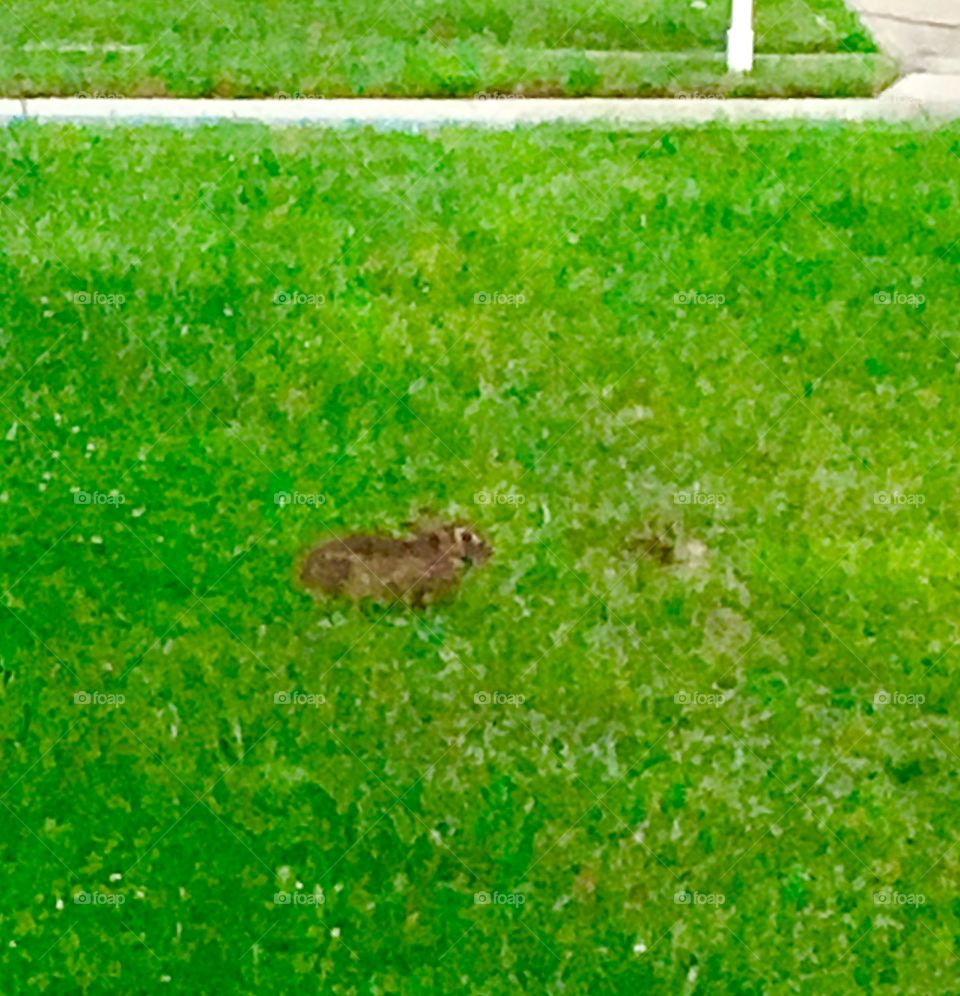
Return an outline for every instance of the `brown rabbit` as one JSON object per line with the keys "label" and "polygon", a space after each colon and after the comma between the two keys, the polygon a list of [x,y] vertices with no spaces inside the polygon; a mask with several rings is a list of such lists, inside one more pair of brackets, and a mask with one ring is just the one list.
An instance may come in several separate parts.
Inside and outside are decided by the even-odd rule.
{"label": "brown rabbit", "polygon": [[345,594],[355,599],[370,598],[381,602],[402,600],[415,605],[427,604],[456,585],[467,564],[481,564],[489,559],[491,551],[485,541],[468,528],[455,525],[422,528],[407,540],[375,535],[354,535],[327,541],[309,552],[302,564],[299,577],[305,586],[330,594]]}

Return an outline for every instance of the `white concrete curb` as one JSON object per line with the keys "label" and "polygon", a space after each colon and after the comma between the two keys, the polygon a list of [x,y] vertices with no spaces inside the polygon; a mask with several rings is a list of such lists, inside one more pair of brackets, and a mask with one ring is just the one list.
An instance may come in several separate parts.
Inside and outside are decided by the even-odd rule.
{"label": "white concrete curb", "polygon": [[473,125],[501,128],[551,122],[573,123],[604,122],[619,126],[654,124],[804,120],[821,121],[901,121],[928,117],[938,120],[960,118],[960,77],[953,77],[958,86],[945,87],[922,74],[902,80],[882,97],[870,99],[617,99],[595,98],[569,99],[262,99],[109,99],[49,98],[0,101],[0,124],[23,119],[42,122],[203,124],[219,122],[252,122],[273,125],[369,125],[391,128],[416,128],[450,125]]}
{"label": "white concrete curb", "polygon": [[23,117],[25,109],[24,106],[25,102],[11,99],[0,99],[0,125],[9,123],[12,120]]}

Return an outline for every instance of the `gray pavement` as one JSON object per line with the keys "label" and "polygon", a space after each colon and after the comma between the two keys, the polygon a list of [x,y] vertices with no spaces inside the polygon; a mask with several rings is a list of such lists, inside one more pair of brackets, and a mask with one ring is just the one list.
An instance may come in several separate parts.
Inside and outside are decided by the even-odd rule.
{"label": "gray pavement", "polygon": [[897,59],[907,73],[925,73],[940,75],[960,74],[960,0],[848,0],[849,5],[857,11],[879,45]]}

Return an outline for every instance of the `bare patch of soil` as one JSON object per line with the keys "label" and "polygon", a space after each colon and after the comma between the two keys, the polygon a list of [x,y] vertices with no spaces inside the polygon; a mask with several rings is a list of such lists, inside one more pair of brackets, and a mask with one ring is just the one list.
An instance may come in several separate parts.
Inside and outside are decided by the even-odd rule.
{"label": "bare patch of soil", "polygon": [[636,541],[641,555],[664,566],[675,563],[676,540],[669,530],[649,529]]}
{"label": "bare patch of soil", "polygon": [[327,541],[307,553],[300,569],[300,580],[306,587],[327,595],[345,595],[356,600],[368,598],[381,602],[403,601],[415,605],[426,605],[456,587],[468,566],[484,564],[493,552],[488,544],[471,529],[455,525],[423,527],[406,539],[370,534],[358,534]]}
{"label": "bare patch of soil", "polygon": [[628,545],[645,558],[664,567],[676,566],[698,570],[706,566],[709,550],[703,542],[693,537],[685,536],[675,524],[664,526],[648,525],[641,534]]}

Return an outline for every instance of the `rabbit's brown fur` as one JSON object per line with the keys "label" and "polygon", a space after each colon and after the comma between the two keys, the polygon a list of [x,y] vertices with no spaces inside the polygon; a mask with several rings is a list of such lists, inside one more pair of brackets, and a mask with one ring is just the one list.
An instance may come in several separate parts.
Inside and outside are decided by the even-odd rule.
{"label": "rabbit's brown fur", "polygon": [[491,552],[487,543],[469,528],[455,525],[422,528],[406,540],[377,535],[353,535],[325,542],[308,553],[300,570],[300,579],[305,586],[329,595],[344,594],[357,600],[368,598],[383,602],[402,600],[417,605],[427,604],[454,587],[468,564],[479,564],[488,560]]}

